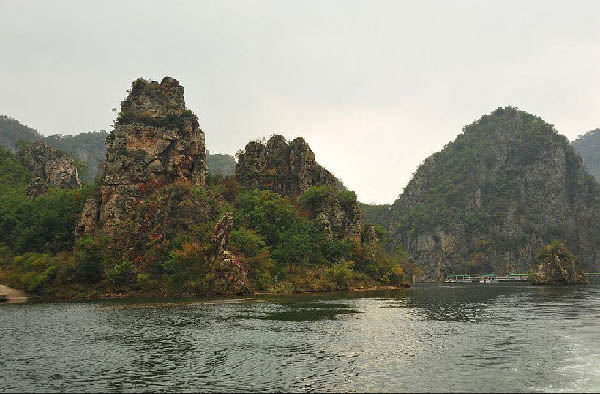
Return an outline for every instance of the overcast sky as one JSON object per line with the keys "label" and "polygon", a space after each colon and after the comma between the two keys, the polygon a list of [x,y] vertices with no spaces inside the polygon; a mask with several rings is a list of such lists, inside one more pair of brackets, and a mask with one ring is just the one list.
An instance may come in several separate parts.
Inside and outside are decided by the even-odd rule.
{"label": "overcast sky", "polygon": [[187,106],[198,115],[210,152],[234,153],[252,139],[279,133],[288,137],[303,136],[310,144],[319,162],[343,180],[365,202],[390,203],[398,196],[422,160],[455,138],[463,126],[500,106],[512,105],[542,117],[570,139],[600,125],[600,1],[505,1],[398,1],[240,1],[52,1],[0,0],[0,114],[9,115],[45,134],[69,134],[102,129],[109,131],[115,112],[134,78],[159,79],[168,74],[184,85]]}

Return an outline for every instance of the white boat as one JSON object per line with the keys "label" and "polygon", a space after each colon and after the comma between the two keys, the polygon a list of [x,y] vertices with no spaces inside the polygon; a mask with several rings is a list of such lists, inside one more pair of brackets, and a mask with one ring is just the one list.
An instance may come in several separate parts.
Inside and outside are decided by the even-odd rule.
{"label": "white boat", "polygon": [[446,279],[444,283],[471,283],[474,281],[472,277],[470,275],[466,274],[461,274],[463,275],[453,275]]}
{"label": "white boat", "polygon": [[497,276],[494,274],[486,274],[488,275],[484,275],[479,279],[479,283],[494,283],[498,282]]}

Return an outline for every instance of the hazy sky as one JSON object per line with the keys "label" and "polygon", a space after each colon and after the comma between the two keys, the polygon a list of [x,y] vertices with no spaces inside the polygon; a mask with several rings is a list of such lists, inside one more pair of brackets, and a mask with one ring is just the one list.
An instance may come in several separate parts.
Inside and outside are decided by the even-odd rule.
{"label": "hazy sky", "polygon": [[365,202],[393,202],[422,160],[455,138],[463,126],[500,106],[513,105],[544,118],[570,139],[600,125],[600,1],[506,1],[398,1],[240,1],[52,1],[0,0],[0,111],[46,134],[69,134],[109,128],[120,103],[134,78],[159,79],[166,75],[176,78],[185,88],[187,106],[198,115],[210,152],[234,153],[252,139],[279,133],[288,137],[303,136],[310,144],[319,162],[342,179]]}

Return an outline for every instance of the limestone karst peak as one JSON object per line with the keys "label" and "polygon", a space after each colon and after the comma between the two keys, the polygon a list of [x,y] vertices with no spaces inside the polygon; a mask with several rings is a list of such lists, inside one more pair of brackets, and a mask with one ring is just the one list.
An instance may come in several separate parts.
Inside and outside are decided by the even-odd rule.
{"label": "limestone karst peak", "polygon": [[[241,184],[248,188],[263,189],[295,198],[308,191],[313,187],[327,187],[333,195],[340,192],[337,181],[334,175],[316,162],[314,153],[304,139],[299,137],[289,142],[281,135],[273,135],[267,142],[253,141],[247,144],[244,151],[239,155],[239,159],[236,169],[236,175]],[[354,195],[354,199],[342,206],[337,198],[325,199],[315,209],[316,220],[328,236],[339,235],[349,238],[360,239],[362,213]]]}
{"label": "limestone karst peak", "polygon": [[463,129],[465,132],[423,162],[392,208],[396,241],[404,246],[412,258],[419,261],[427,279],[442,279],[451,273],[478,272],[494,272],[499,274],[526,271],[541,246],[559,239],[582,260],[582,266],[592,269],[600,263],[598,246],[599,186],[584,173],[582,162],[565,137],[557,133],[553,126],[536,116],[514,108],[499,108]]}
{"label": "limestone karst peak", "polygon": [[336,177],[317,163],[314,154],[307,143],[301,138],[297,138],[288,143],[282,135],[274,135],[264,144],[258,141],[253,141],[247,144],[244,151],[239,155],[239,160],[236,170],[236,174],[241,183],[248,187],[266,189],[285,195],[298,195],[312,186],[329,185],[336,188]]}
{"label": "limestone karst peak", "polygon": [[100,198],[87,203],[83,213],[78,232],[83,233],[92,232],[99,228],[117,228],[120,222],[130,216],[134,206],[140,202],[146,193],[159,187],[177,182],[186,182],[201,186],[205,184],[206,168],[205,140],[203,131],[199,127],[197,118],[190,110],[186,109],[183,95],[184,89],[177,80],[166,76],[160,83],[140,78],[134,81],[127,97],[122,103],[121,110],[114,129],[107,138],[106,162],[101,187]]}
{"label": "limestone karst peak", "polygon": [[163,118],[185,115],[192,115],[190,110],[186,110],[184,96],[184,89],[175,78],[168,77],[164,77],[160,83],[156,81],[148,80],[141,78],[134,81],[127,97],[121,104],[121,111],[116,123],[122,124],[138,122],[139,123],[152,123]]}

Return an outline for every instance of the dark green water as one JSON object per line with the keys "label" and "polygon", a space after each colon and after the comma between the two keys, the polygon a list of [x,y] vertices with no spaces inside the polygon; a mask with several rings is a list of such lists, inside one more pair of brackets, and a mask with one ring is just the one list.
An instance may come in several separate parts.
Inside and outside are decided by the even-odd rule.
{"label": "dark green water", "polygon": [[406,291],[290,296],[272,296],[219,300],[127,300],[81,303],[45,303],[0,305],[0,391],[371,391],[600,391],[600,286],[546,288],[518,284],[458,285],[422,285]]}

